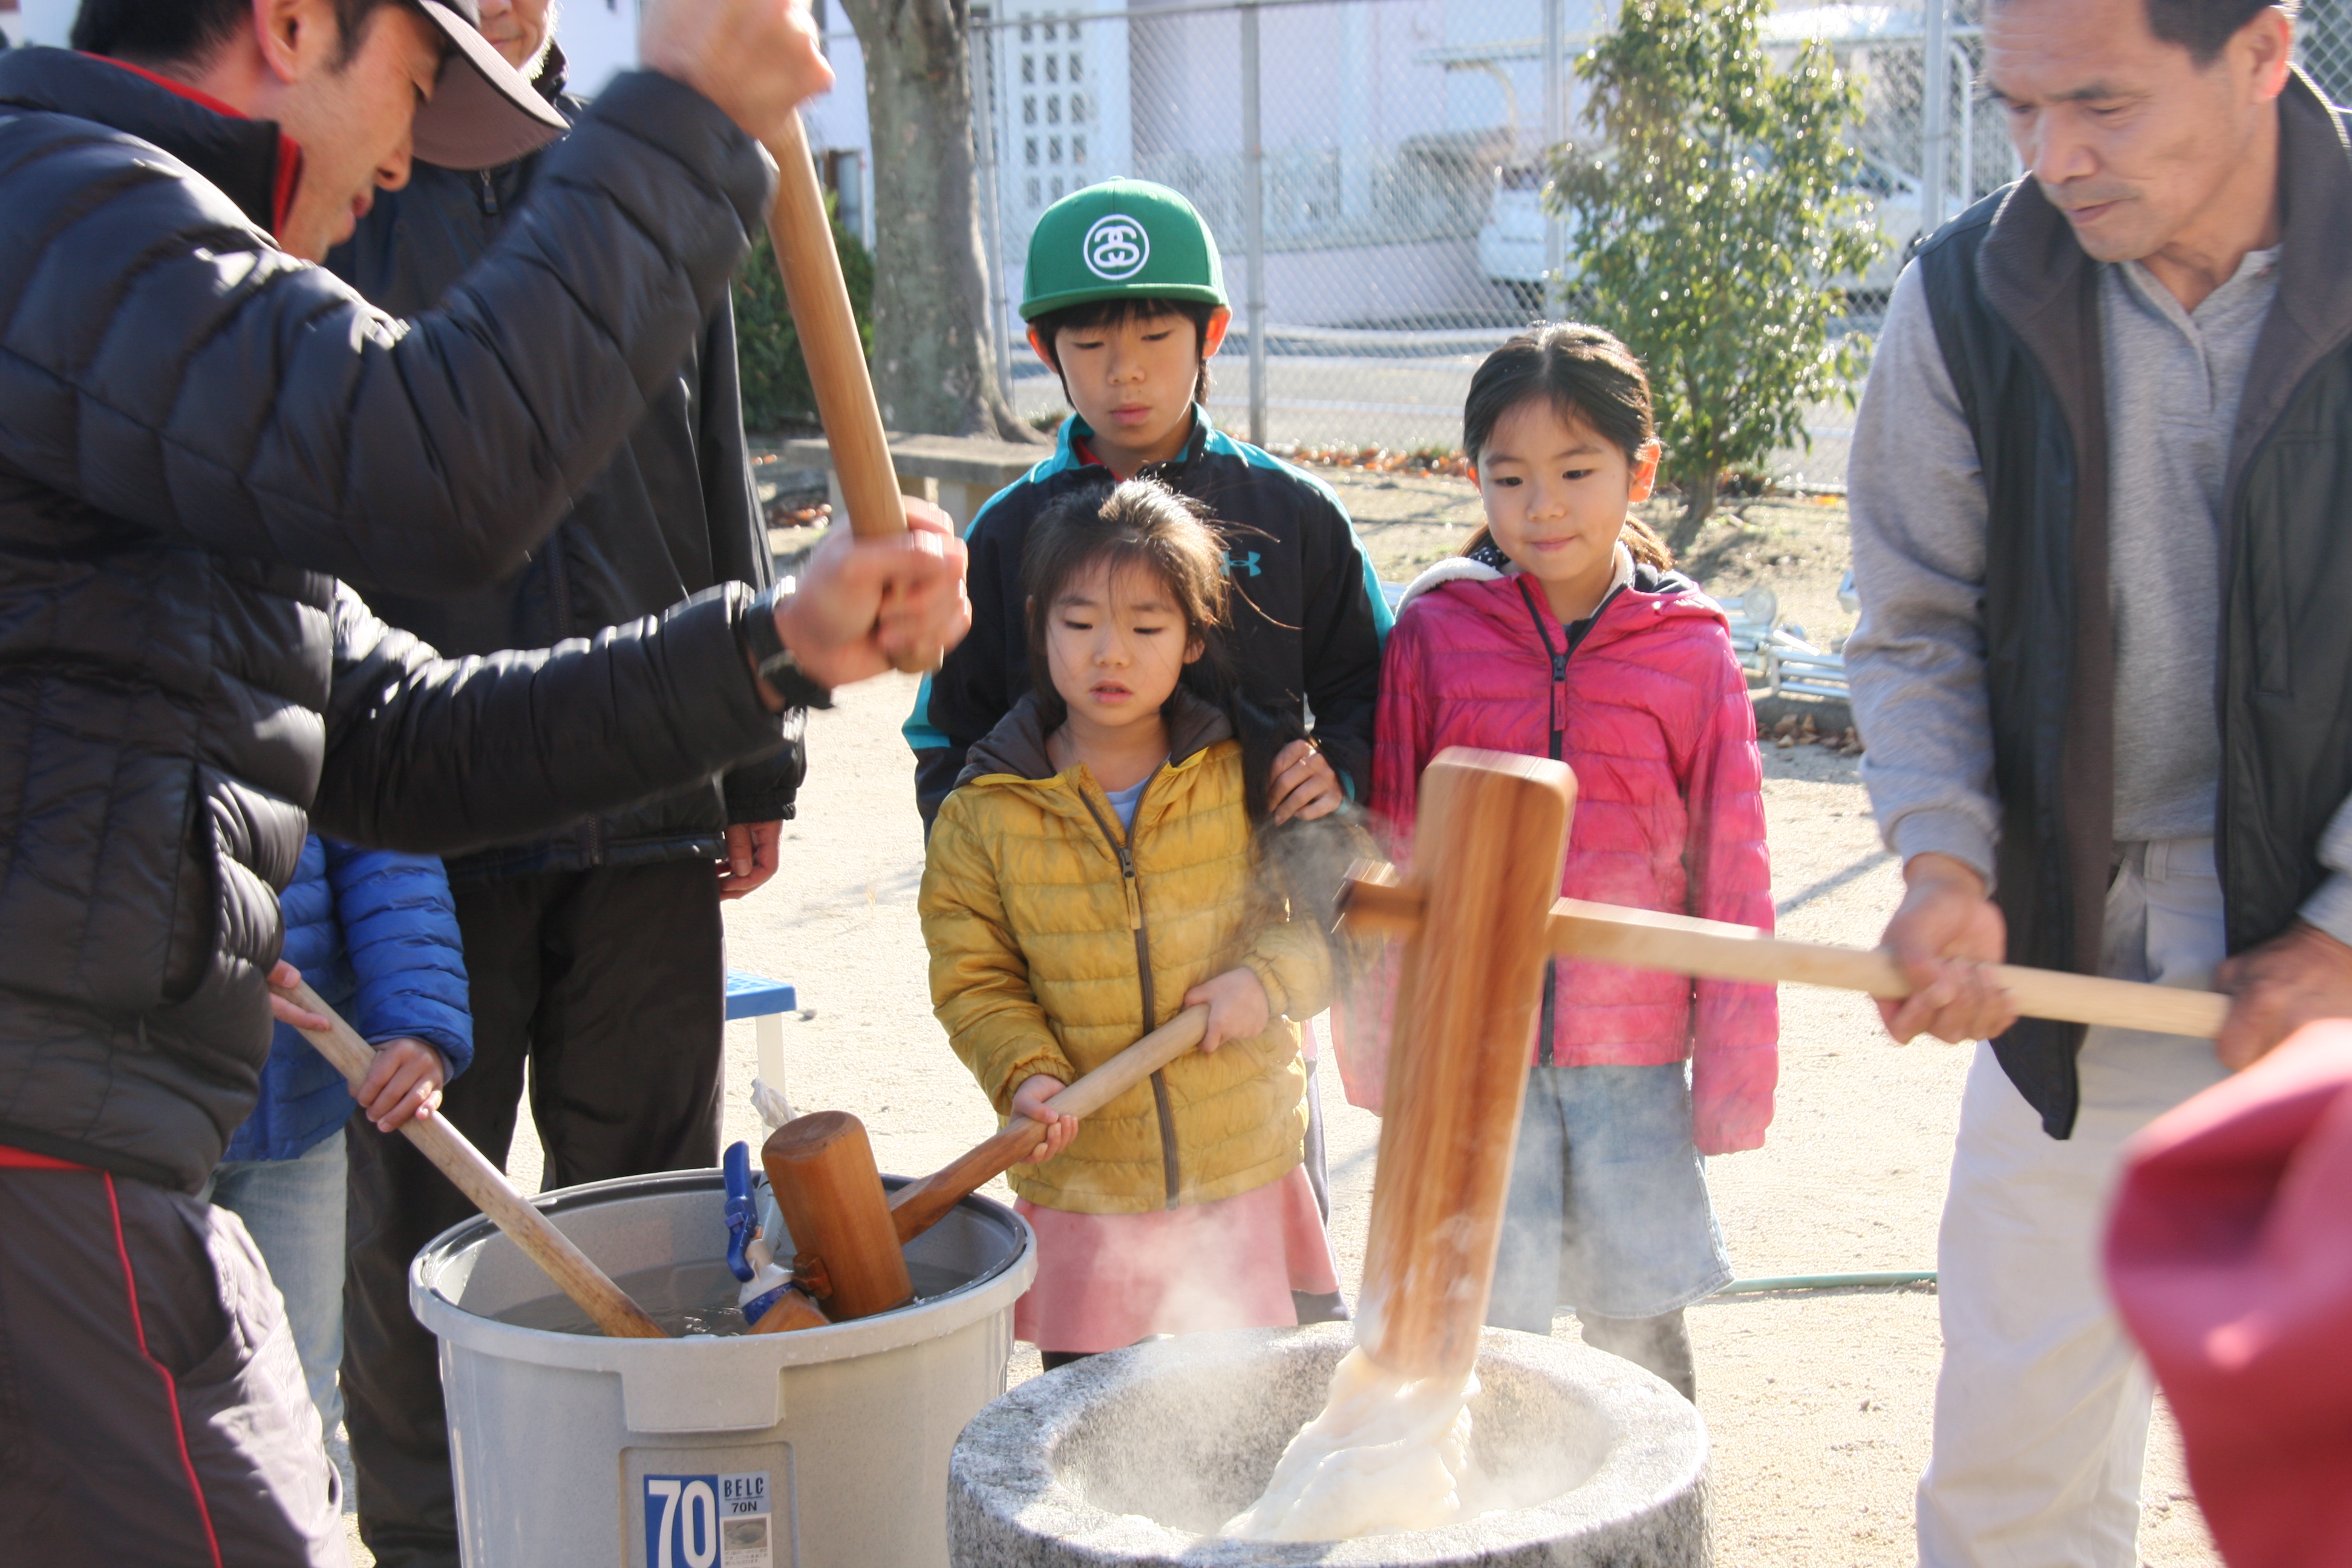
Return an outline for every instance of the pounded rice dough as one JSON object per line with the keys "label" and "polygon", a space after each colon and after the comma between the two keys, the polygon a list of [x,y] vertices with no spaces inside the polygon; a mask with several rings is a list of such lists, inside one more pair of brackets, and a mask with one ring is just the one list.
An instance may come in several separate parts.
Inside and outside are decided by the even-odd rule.
{"label": "pounded rice dough", "polygon": [[1468,1401],[1479,1389],[1475,1377],[1410,1381],[1379,1367],[1360,1348],[1351,1350],[1336,1368],[1325,1410],[1291,1441],[1259,1501],[1223,1526],[1223,1536],[1266,1542],[1325,1541],[1437,1528],[1464,1516],[1470,1476]]}

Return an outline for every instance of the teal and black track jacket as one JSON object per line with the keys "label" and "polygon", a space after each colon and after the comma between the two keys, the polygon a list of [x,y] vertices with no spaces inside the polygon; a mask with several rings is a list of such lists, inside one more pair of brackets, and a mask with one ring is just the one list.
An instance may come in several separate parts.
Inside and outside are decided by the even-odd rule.
{"label": "teal and black track jacket", "polygon": [[[1314,736],[1353,800],[1368,795],[1381,641],[1393,619],[1343,504],[1328,486],[1262,450],[1222,433],[1196,408],[1194,433],[1179,457],[1141,472],[1202,504],[1216,521],[1237,527],[1226,565],[1237,594],[1234,653],[1244,695],[1269,712],[1312,713]],[[1075,415],[1062,424],[1056,452],[982,507],[968,531],[971,632],[924,684],[904,731],[917,756],[917,797],[927,828],[963,767],[966,753],[1030,688],[1020,569],[1029,525],[1052,501],[1074,490],[1111,481],[1109,471],[1082,456],[1078,444],[1092,434]]]}

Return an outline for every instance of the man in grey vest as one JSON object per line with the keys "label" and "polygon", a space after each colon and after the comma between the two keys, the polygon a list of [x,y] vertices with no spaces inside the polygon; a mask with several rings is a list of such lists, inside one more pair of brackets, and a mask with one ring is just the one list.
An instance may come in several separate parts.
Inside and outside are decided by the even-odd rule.
{"label": "man in grey vest", "polygon": [[[1849,477],[1862,622],[1847,650],[1874,805],[1909,889],[1885,937],[1922,990],[1885,1015],[1895,1038],[1982,1039],[1966,1089],[1937,1261],[1945,1358],[1916,1522],[1923,1564],[2133,1564],[2151,1385],[2098,1284],[2098,1236],[2122,1142],[2154,1116],[2261,1055],[2302,1020],[2352,1013],[2352,159],[2340,118],[2291,64],[2293,16],[2260,0],[1991,0],[1984,83],[2005,113],[2028,174],[1932,237],[1895,289],[1859,419]],[[2232,992],[2231,1020],[2219,1044],[2023,1019],[1975,965],[2000,960]]]}

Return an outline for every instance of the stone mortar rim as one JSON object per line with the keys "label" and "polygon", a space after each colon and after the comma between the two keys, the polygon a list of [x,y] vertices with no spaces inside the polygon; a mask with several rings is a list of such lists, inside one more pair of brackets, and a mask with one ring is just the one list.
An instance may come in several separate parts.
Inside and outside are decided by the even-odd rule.
{"label": "stone mortar rim", "polygon": [[[1568,1492],[1529,1507],[1489,1512],[1432,1531],[1333,1542],[1265,1543],[1205,1537],[1135,1515],[1116,1514],[1084,1500],[1055,1476],[1053,1456],[1089,1405],[1164,1368],[1171,1359],[1243,1355],[1252,1344],[1304,1345],[1335,1362],[1353,1342],[1352,1326],[1341,1322],[1300,1329],[1252,1329],[1188,1336],[1181,1345],[1150,1342],[1091,1358],[1018,1386],[982,1410],[959,1438],[950,1465],[950,1510],[975,1505],[1004,1528],[1028,1527],[1107,1563],[1173,1561],[1212,1568],[1269,1563],[1380,1564],[1393,1568],[1443,1568],[1507,1560],[1576,1533],[1622,1528],[1706,1489],[1711,1443],[1699,1413],[1669,1386],[1639,1366],[1580,1343],[1495,1328],[1482,1331],[1480,1364],[1507,1363],[1528,1372],[1568,1372],[1607,1401],[1621,1429],[1596,1472]],[[1023,1501],[1010,1513],[979,1500],[1017,1491]]]}

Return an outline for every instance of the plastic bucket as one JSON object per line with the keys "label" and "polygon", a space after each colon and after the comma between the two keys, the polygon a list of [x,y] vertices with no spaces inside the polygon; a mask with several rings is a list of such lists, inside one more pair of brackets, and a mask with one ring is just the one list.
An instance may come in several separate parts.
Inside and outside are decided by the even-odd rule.
{"label": "plastic bucket", "polygon": [[[962,1282],[908,1309],[826,1328],[763,1336],[620,1340],[519,1326],[495,1318],[552,1295],[548,1279],[486,1219],[477,1218],[439,1236],[411,1264],[411,1309],[438,1338],[464,1560],[470,1568],[846,1568],[882,1564],[946,1568],[946,1481],[950,1451],[964,1424],[1003,1390],[1014,1302],[1035,1274],[1034,1235],[1005,1205],[971,1197],[908,1247],[910,1267],[943,1271]],[[538,1206],[599,1266],[616,1278],[707,1264],[724,1256],[723,1178],[715,1169],[605,1182],[550,1194]]]}

